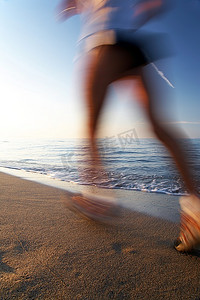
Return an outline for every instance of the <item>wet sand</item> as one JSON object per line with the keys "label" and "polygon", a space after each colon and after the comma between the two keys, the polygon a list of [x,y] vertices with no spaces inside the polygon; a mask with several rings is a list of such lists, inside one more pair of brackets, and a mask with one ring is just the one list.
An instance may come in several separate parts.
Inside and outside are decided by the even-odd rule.
{"label": "wet sand", "polygon": [[[152,299],[200,299],[200,251],[196,251],[189,255],[177,253],[173,248],[173,240],[178,235],[179,227],[177,223],[123,208],[121,217],[111,225],[99,224],[80,217],[69,210],[64,205],[68,198],[66,191],[16,177],[0,172],[1,193],[0,197],[0,299]],[[147,205],[149,201],[156,198],[154,210],[156,210],[156,204],[161,203],[163,198],[174,201],[174,197],[136,192],[121,191],[117,194],[120,199],[120,204],[125,198],[135,203],[144,197]]]}

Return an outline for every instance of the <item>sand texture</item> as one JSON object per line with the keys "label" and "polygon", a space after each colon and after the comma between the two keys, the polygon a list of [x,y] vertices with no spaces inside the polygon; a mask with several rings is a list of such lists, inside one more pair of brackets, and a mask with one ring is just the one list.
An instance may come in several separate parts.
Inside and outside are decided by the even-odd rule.
{"label": "sand texture", "polygon": [[[0,299],[119,299],[200,299],[200,251],[196,251],[189,255],[179,254],[173,248],[173,241],[179,231],[179,226],[175,223],[123,209],[121,218],[111,225],[102,225],[82,218],[65,208],[64,203],[67,199],[67,192],[5,174],[0,172],[1,189],[0,194]],[[152,193],[149,197],[153,197]]]}

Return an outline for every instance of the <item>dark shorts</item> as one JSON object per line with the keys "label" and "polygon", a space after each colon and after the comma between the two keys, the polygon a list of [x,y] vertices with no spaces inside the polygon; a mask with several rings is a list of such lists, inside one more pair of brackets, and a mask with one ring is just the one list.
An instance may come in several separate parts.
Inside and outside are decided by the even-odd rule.
{"label": "dark shorts", "polygon": [[78,53],[77,58],[83,54],[87,53],[93,49],[100,46],[110,45],[124,48],[132,54],[133,58],[133,67],[143,66],[160,59],[167,57],[172,54],[169,37],[167,34],[161,33],[154,33],[145,31],[140,29],[136,31],[132,30],[126,30],[112,29],[98,32],[85,37],[78,42]]}
{"label": "dark shorts", "polygon": [[126,49],[132,54],[133,58],[133,67],[144,66],[154,61],[167,57],[173,53],[169,47],[170,44],[168,35],[161,33],[153,33],[141,31],[139,30],[135,32],[124,30],[116,30],[116,41],[115,45],[122,48]]}

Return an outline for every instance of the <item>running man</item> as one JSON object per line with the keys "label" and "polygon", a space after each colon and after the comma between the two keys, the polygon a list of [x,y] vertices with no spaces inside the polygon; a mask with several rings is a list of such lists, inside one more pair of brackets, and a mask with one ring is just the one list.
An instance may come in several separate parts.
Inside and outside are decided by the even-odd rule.
{"label": "running man", "polygon": [[[128,76],[137,82],[137,94],[141,104],[151,124],[155,134],[168,150],[173,158],[180,173],[190,196],[180,198],[181,211],[181,225],[180,234],[175,243],[175,248],[179,251],[188,251],[195,247],[200,241],[200,197],[195,186],[191,172],[184,152],[174,133],[167,126],[161,122],[160,118],[155,109],[159,99],[154,99],[158,96],[155,92],[157,88],[145,74],[144,66],[164,56],[162,49],[157,49],[156,42],[157,38],[155,34],[146,34],[139,28],[150,19],[159,15],[167,10],[169,5],[169,0],[63,0],[59,6],[57,16],[59,20],[64,20],[76,14],[81,14],[82,26],[81,36],[79,42],[83,53],[88,53],[90,58],[86,69],[85,80],[85,97],[88,113],[88,131],[91,147],[91,156],[95,166],[100,164],[100,160],[95,138],[100,114],[106,98],[106,93],[109,85],[118,80],[122,80]],[[74,200],[76,202],[76,206],[83,210],[90,210],[91,214],[106,213],[106,207],[102,203],[95,205],[88,200],[79,197]],[[152,46],[155,40],[155,47]]]}

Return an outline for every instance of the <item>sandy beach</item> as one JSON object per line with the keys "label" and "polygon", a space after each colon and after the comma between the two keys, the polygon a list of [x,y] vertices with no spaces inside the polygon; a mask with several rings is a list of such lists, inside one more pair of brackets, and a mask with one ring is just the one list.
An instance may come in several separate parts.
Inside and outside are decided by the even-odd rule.
{"label": "sandy beach", "polygon": [[[68,196],[67,191],[26,180],[0,172],[1,191],[0,196],[0,277],[0,299],[117,299],[200,299],[200,251],[195,251],[189,255],[177,253],[173,248],[173,240],[178,235],[179,229],[178,220],[171,221],[143,213],[130,210],[123,208],[121,217],[111,225],[100,224],[81,218],[66,208],[64,204]],[[156,211],[156,204],[162,203],[162,198],[177,202],[173,196],[149,194],[140,192],[121,191],[117,194],[123,203],[123,198],[136,202],[145,197],[147,207],[149,201],[157,197],[160,201],[155,201],[154,211]]]}

